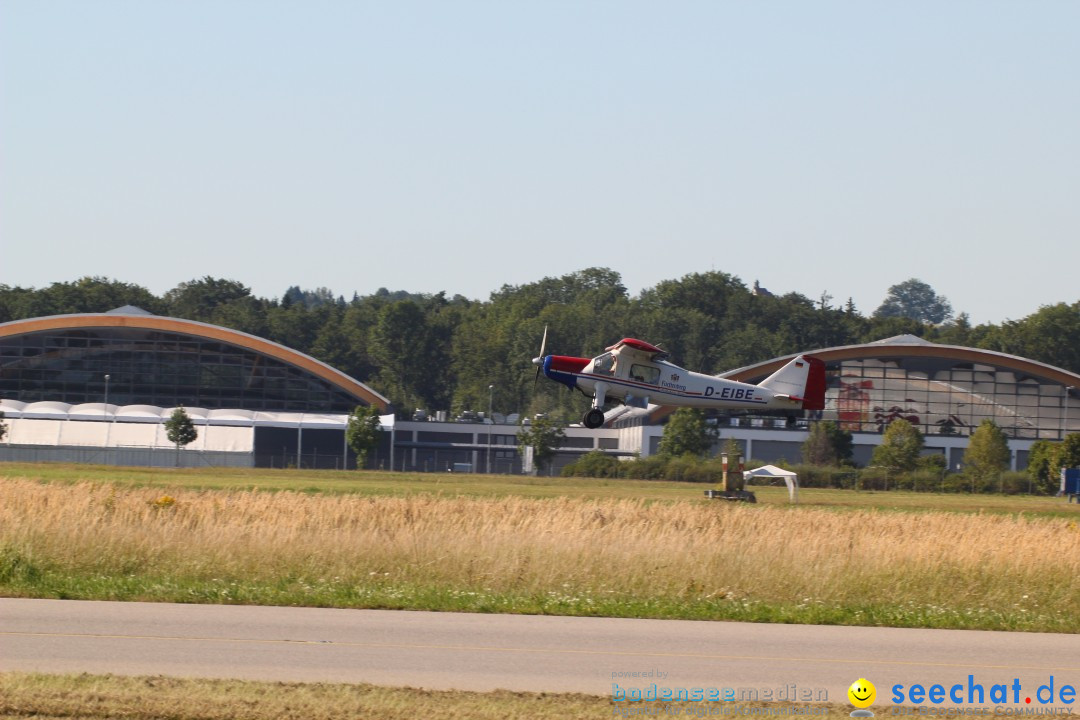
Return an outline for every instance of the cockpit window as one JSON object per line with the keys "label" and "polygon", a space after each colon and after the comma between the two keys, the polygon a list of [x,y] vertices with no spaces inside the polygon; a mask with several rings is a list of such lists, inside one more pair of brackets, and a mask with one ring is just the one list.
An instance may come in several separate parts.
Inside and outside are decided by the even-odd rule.
{"label": "cockpit window", "polygon": [[611,353],[607,353],[596,358],[594,361],[593,373],[610,374],[613,372],[614,358]]}
{"label": "cockpit window", "polygon": [[658,368],[650,366],[636,364],[631,366],[630,373],[631,380],[653,384],[657,384],[660,372]]}

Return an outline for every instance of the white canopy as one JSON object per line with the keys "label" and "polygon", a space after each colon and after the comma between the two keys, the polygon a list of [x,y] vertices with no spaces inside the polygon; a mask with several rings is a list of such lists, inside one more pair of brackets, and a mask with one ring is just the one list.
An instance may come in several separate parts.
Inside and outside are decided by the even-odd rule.
{"label": "white canopy", "polygon": [[744,472],[744,480],[748,480],[756,477],[764,477],[783,478],[789,490],[789,495],[791,502],[798,503],[798,478],[796,473],[771,465],[766,465],[756,469]]}
{"label": "white canopy", "polygon": [[790,477],[797,477],[796,473],[771,465],[766,465],[756,469],[744,472],[744,479],[749,479],[752,477],[777,477],[781,478]]}

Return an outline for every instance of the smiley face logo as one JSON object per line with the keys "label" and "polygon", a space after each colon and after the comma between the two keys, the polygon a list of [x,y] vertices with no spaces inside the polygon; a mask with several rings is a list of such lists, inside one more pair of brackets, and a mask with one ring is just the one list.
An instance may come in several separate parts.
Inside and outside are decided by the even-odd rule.
{"label": "smiley face logo", "polygon": [[866,708],[873,704],[876,697],[876,689],[874,685],[864,678],[860,678],[851,685],[848,690],[848,697],[851,704],[857,708]]}

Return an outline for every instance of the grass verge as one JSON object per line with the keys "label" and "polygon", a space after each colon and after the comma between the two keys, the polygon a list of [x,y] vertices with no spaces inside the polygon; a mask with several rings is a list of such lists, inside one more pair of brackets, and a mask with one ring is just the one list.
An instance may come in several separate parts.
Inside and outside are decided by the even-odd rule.
{"label": "grass verge", "polygon": [[[271,683],[245,681],[75,675],[54,675],[11,673],[0,674],[0,719],[20,718],[86,720],[121,718],[128,720],[303,720],[411,720],[421,718],[485,720],[526,719],[533,720],[618,717],[617,704],[606,698],[576,694],[524,693],[501,691],[483,693],[382,687],[367,685]],[[715,703],[656,702],[621,709],[650,710],[650,715],[692,717],[706,715]],[[824,712],[814,717],[847,718],[847,706],[816,706]],[[765,707],[764,703],[751,703],[739,707]],[[726,704],[724,710],[736,710],[734,705]]]}

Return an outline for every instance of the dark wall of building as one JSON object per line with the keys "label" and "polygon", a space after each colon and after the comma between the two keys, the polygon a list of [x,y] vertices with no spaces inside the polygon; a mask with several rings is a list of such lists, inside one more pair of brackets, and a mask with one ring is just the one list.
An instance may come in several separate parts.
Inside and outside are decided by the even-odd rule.
{"label": "dark wall of building", "polygon": [[[326,429],[305,429],[302,433],[296,428],[256,427],[254,438],[255,467],[275,468],[334,469],[356,469],[356,454],[346,446],[344,430]],[[384,432],[379,435],[379,443],[375,450],[368,458],[367,468],[389,467],[390,433]]]}
{"label": "dark wall of building", "polygon": [[191,335],[134,328],[88,328],[31,333],[0,338],[0,397],[24,402],[55,401],[73,404],[107,401],[114,405],[145,404],[163,407],[182,405],[189,407],[310,412],[351,412],[361,401],[319,377],[285,362],[233,345]]}

